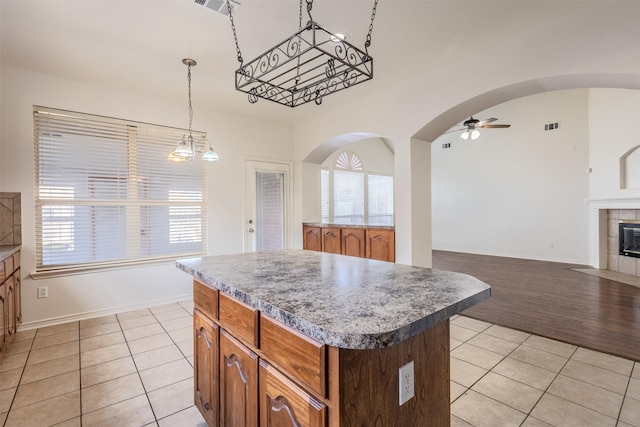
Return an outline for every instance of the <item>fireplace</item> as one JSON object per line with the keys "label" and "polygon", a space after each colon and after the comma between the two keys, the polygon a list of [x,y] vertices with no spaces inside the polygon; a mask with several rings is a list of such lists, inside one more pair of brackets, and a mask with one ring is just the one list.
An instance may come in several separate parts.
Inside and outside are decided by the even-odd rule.
{"label": "fireplace", "polygon": [[621,219],[619,222],[619,254],[622,255],[640,258],[640,221],[636,220],[625,220]]}

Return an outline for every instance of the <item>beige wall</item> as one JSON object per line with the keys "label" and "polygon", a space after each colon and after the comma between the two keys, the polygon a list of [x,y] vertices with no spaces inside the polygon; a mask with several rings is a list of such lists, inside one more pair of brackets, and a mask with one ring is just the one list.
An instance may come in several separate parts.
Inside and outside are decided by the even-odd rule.
{"label": "beige wall", "polygon": [[[176,269],[173,263],[35,280],[28,277],[35,267],[34,150],[32,113],[33,105],[39,105],[177,127],[186,127],[188,120],[186,105],[167,102],[161,96],[154,98],[115,91],[109,88],[3,66],[1,74],[2,99],[0,181],[2,191],[20,192],[22,196],[22,258],[24,327],[36,326],[41,322],[60,322],[74,318],[162,303],[191,296],[191,278]],[[194,102],[193,129],[205,131],[222,160],[213,164],[207,164],[209,193],[208,220],[208,241],[210,254],[234,253],[243,251],[244,183],[245,179],[244,162],[246,157],[291,161],[293,157],[292,129],[288,126],[201,108]],[[49,286],[49,298],[36,299],[37,286]]]}

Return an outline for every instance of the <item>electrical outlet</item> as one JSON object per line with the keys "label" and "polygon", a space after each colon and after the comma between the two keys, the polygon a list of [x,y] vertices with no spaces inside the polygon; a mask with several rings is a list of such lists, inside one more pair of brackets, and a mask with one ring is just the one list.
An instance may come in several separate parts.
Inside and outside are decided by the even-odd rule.
{"label": "electrical outlet", "polygon": [[42,286],[44,287],[38,287],[37,289],[38,295],[37,293],[38,298],[48,298],[48,287],[46,286]]}
{"label": "electrical outlet", "polygon": [[402,405],[408,401],[415,396],[414,383],[414,363],[415,362],[411,361],[399,368],[399,405]]}

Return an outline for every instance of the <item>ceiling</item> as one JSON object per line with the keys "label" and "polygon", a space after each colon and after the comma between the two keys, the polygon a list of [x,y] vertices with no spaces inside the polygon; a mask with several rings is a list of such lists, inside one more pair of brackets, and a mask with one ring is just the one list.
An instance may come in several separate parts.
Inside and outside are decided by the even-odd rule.
{"label": "ceiling", "polygon": [[[5,65],[97,84],[124,91],[155,95],[186,103],[186,68],[181,61],[185,56],[197,60],[198,65],[192,69],[194,109],[200,105],[292,124],[309,119],[375,91],[390,90],[410,79],[418,80],[421,72],[429,68],[463,67],[476,61],[484,61],[501,47],[518,43],[518,39],[548,29],[548,23],[591,10],[596,17],[603,2],[515,0],[508,1],[460,0],[380,0],[374,26],[371,52],[375,68],[373,80],[326,98],[320,107],[312,103],[293,109],[262,100],[250,105],[245,94],[234,90],[234,71],[238,66],[229,18],[188,0],[0,0],[0,61]],[[243,0],[235,18],[242,55],[247,62],[297,31],[299,2],[295,0]],[[363,47],[374,0],[316,0],[313,5],[313,19],[330,31],[346,33],[353,44]],[[578,37],[573,28],[565,28],[557,36]],[[469,69],[469,79],[482,79],[473,69]]]}

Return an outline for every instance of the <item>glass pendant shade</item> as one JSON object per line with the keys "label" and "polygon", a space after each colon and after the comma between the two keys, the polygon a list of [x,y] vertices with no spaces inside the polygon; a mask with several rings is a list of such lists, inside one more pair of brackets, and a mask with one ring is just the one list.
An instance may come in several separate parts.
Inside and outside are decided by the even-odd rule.
{"label": "glass pendant shade", "polygon": [[191,144],[187,143],[186,139],[183,136],[183,139],[177,146],[172,153],[172,155],[182,158],[190,158],[194,157],[194,153],[192,148],[193,144],[191,136],[189,137]]}
{"label": "glass pendant shade", "polygon": [[478,139],[480,135],[480,132],[476,129],[474,129],[471,133],[471,139],[474,140]]}
{"label": "glass pendant shade", "polygon": [[209,149],[205,152],[203,154],[202,159],[206,161],[212,162],[220,160],[219,159],[219,155],[215,152],[211,146],[212,145],[209,145]]}
{"label": "glass pendant shade", "polygon": [[469,137],[469,132],[468,130],[466,131],[461,134],[461,138],[465,140],[467,140]]}

